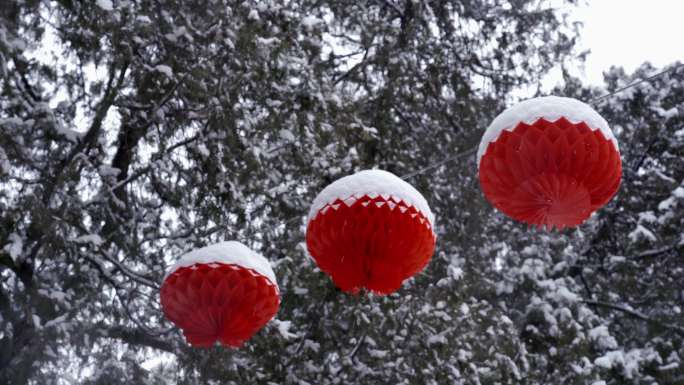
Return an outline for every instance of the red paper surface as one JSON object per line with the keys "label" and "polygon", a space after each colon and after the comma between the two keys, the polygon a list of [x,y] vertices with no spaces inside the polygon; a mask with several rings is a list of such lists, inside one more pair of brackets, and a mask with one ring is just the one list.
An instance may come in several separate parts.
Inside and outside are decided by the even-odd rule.
{"label": "red paper surface", "polygon": [[190,267],[181,267],[166,278],[161,289],[161,303],[165,316],[182,330],[189,344],[200,347],[210,347],[217,341],[224,345],[239,347],[266,324],[277,312],[280,302],[280,297],[276,288],[267,278],[252,270],[230,264],[213,263],[215,264],[196,264]]}
{"label": "red paper surface", "polygon": [[384,199],[380,196],[373,198],[364,196],[349,207],[339,200],[323,208],[319,214],[309,222],[306,236],[308,250],[321,270],[329,274],[337,286],[343,291],[355,293],[364,288],[380,294],[388,294],[398,290],[404,280],[414,275],[423,269],[429,261],[434,251],[435,236],[427,220],[420,211],[403,203]]}
{"label": "red paper surface", "polygon": [[540,119],[532,125],[520,123],[511,131],[503,131],[497,140],[489,144],[481,160],[479,172],[481,187],[487,199],[498,209],[510,217],[532,225],[561,228],[577,226],[586,220],[593,212],[606,204],[618,190],[621,178],[621,163],[620,156],[613,143],[598,130],[593,131],[584,123],[573,124],[563,117],[555,122]]}

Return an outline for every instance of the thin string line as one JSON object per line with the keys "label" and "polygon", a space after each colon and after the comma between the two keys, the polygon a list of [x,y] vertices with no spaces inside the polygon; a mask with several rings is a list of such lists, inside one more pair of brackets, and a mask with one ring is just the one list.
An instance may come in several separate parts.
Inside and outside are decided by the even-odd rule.
{"label": "thin string line", "polygon": [[670,68],[657,73],[649,77],[641,79],[626,86],[619,88],[612,92],[595,98],[590,101],[589,100],[589,104],[595,104],[606,99],[607,98],[614,95],[645,82],[649,82],[665,74],[672,72],[672,73],[676,72],[679,68],[684,67],[684,62]]}
{"label": "thin string line", "polygon": [[[674,73],[680,68],[684,67],[684,63],[681,63],[675,66],[634,82],[623,87],[619,88],[614,91],[600,96],[590,100],[587,104],[596,104],[607,99],[608,98],[643,83],[651,81],[669,73]],[[476,152],[478,145],[477,145],[467,150],[445,158],[433,164],[424,167],[412,172],[400,176],[400,179],[407,180],[437,168],[452,161],[471,155]],[[281,223],[286,225],[302,218],[300,215],[286,220]],[[246,235],[250,237],[257,233],[260,229],[256,229]]]}
{"label": "thin string line", "polygon": [[402,179],[407,180],[413,177],[441,166],[447,163],[467,156],[476,152],[477,146],[475,146],[465,151],[446,158],[440,161],[430,165],[424,167],[416,171],[408,173],[400,177]]}
{"label": "thin string line", "polygon": [[[619,88],[614,91],[595,98],[589,101],[588,104],[595,104],[619,93],[645,82],[649,82],[668,73],[675,73],[680,68],[684,67],[684,63],[681,63],[675,66],[634,82],[626,86]],[[473,153],[477,150],[478,146],[477,145],[463,152],[446,158],[436,163],[429,165],[418,170],[400,177],[405,180],[421,174],[426,171],[432,170],[449,162],[463,157]]]}

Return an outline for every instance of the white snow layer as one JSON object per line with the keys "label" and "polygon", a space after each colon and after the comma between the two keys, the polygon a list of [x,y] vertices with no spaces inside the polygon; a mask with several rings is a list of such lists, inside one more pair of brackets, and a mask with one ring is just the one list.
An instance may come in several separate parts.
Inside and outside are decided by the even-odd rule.
{"label": "white snow layer", "polygon": [[340,199],[350,206],[358,199],[366,195],[372,198],[382,196],[386,199],[392,198],[396,201],[402,201],[406,204],[414,207],[422,213],[428,220],[431,226],[434,227],[434,215],[423,195],[411,185],[390,172],[379,170],[363,170],[352,175],[346,176],[335,181],[322,190],[315,199],[310,209],[307,222],[311,221],[326,205]]}
{"label": "white snow layer", "polygon": [[97,0],[96,2],[97,6],[106,11],[112,11],[113,9],[113,4],[111,0]]}
{"label": "white snow layer", "polygon": [[168,77],[168,78],[173,79],[173,70],[167,65],[160,64],[155,67],[155,71],[156,70],[162,73]]}
{"label": "white snow layer", "polygon": [[495,118],[485,132],[478,149],[477,155],[478,169],[482,157],[490,143],[497,140],[503,130],[511,131],[521,122],[531,125],[541,118],[553,122],[563,117],[575,124],[583,121],[593,130],[600,130],[604,137],[612,141],[617,151],[619,151],[618,142],[608,124],[592,107],[578,100],[572,98],[553,96],[547,96],[525,100],[505,110]]}
{"label": "white snow layer", "polygon": [[310,30],[323,21],[323,20],[320,19],[314,16],[307,16],[301,20],[301,24],[308,30]]}
{"label": "white snow layer", "polygon": [[168,272],[164,279],[181,267],[189,267],[196,264],[208,264],[215,263],[232,264],[253,270],[266,277],[277,287],[278,287],[275,275],[268,260],[261,255],[253,251],[243,244],[236,241],[225,241],[194,250],[181,256]]}

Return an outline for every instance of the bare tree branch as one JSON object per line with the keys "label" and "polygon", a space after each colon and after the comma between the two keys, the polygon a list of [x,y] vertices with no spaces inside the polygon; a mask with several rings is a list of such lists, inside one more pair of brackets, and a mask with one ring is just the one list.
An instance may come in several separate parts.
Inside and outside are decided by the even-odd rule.
{"label": "bare tree branch", "polygon": [[677,325],[670,324],[657,320],[646,315],[638,311],[630,309],[624,306],[601,301],[584,299],[582,302],[592,305],[611,309],[619,311],[624,313],[632,317],[672,331],[684,337],[684,327]]}
{"label": "bare tree branch", "polygon": [[137,346],[145,346],[171,353],[176,354],[178,349],[170,342],[153,337],[141,330],[132,329],[121,326],[110,326],[99,323],[99,324],[90,325],[89,332],[97,337],[104,338],[112,338],[117,339],[129,344]]}

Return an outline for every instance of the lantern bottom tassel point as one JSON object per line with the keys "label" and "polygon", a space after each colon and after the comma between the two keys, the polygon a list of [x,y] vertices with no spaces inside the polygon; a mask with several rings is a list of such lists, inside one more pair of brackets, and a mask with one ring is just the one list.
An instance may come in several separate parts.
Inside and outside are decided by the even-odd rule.
{"label": "lantern bottom tassel point", "polygon": [[544,173],[529,179],[524,182],[511,194],[506,205],[508,211],[528,223],[539,224],[548,228],[554,228],[561,229],[578,225],[588,218],[592,211],[590,194],[586,188],[571,176],[560,174],[548,174]]}

